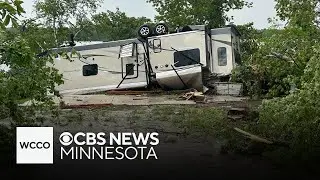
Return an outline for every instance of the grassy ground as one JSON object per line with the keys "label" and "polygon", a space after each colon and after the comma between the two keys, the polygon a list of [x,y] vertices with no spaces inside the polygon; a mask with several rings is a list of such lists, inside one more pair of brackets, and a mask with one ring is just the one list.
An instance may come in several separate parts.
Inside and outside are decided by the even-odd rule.
{"label": "grassy ground", "polygon": [[231,122],[227,118],[227,113],[225,110],[214,107],[206,107],[194,105],[157,105],[153,106],[113,106],[96,109],[86,109],[64,110],[61,111],[57,114],[46,115],[40,118],[44,119],[44,122],[48,125],[52,123],[61,127],[73,125],[73,127],[82,124],[96,125],[111,131],[115,124],[124,129],[130,129],[134,131],[142,131],[146,129],[152,129],[165,132],[176,132],[181,134],[190,135],[200,133],[203,135],[210,135],[215,136],[224,132]]}
{"label": "grassy ground", "polygon": [[163,136],[164,141],[177,141],[177,139],[188,139],[192,141],[216,141],[220,141],[225,143],[227,149],[222,149],[222,151],[234,150],[231,148],[238,148],[243,149],[243,147],[237,147],[238,144],[246,139],[238,134],[234,129],[236,127],[243,128],[250,122],[241,120],[235,121],[228,119],[228,111],[219,107],[214,106],[194,105],[154,105],[152,106],[113,106],[95,109],[68,109],[49,112],[42,112],[31,118],[37,121],[42,126],[53,126],[57,132],[64,131],[101,131],[110,132],[114,131],[145,132],[156,131]]}
{"label": "grassy ground", "polygon": [[[64,131],[77,132],[81,131],[90,132],[158,132],[160,136],[160,142],[168,147],[173,147],[174,144],[180,148],[179,151],[189,151],[193,153],[199,151],[200,145],[209,144],[209,146],[205,145],[204,147],[211,147],[208,151],[214,154],[204,157],[204,159],[225,155],[236,155],[241,157],[237,162],[245,161],[254,157],[260,157],[270,150],[274,150],[274,148],[281,150],[280,148],[260,143],[253,142],[234,130],[235,127],[245,130],[253,130],[257,125],[257,108],[261,102],[256,101],[249,104],[249,112],[244,120],[230,120],[228,117],[228,111],[218,106],[204,105],[165,105],[143,106],[113,106],[96,109],[68,109],[42,113],[37,114],[34,118],[41,123],[40,126],[53,126],[57,134]],[[7,131],[1,130],[0,137],[2,141],[1,149],[14,154],[12,150],[15,145],[11,143],[14,136],[6,136]],[[4,141],[9,141],[12,145],[6,146]],[[259,132],[251,131],[257,134],[259,136]],[[188,144],[185,148],[183,144]],[[277,154],[285,152],[283,151]]]}
{"label": "grassy ground", "polygon": [[[63,110],[56,114],[47,114],[37,118],[42,120],[46,126],[54,126],[57,130],[81,131],[85,130],[90,131],[98,131],[111,132],[115,131],[144,132],[158,132],[161,138],[164,143],[171,142],[185,141],[207,143],[219,144],[215,150],[222,153],[244,153],[257,154],[256,149],[250,147],[251,143],[245,137],[234,130],[234,128],[244,128],[253,122],[248,121],[248,117],[254,119],[255,113],[249,113],[247,119],[234,121],[229,119],[227,110],[216,106],[200,105],[154,105],[152,106],[113,106],[96,109],[83,109]],[[256,101],[253,107],[256,107],[257,103]]]}

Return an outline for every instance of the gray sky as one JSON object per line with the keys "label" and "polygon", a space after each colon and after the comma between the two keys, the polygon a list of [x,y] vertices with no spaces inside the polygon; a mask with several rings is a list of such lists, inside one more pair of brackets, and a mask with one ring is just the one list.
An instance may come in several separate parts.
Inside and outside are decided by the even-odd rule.
{"label": "gray sky", "polygon": [[[276,11],[274,9],[275,4],[274,0],[247,0],[254,3],[252,8],[249,9],[247,8],[240,10],[233,11],[228,13],[229,16],[234,16],[234,24],[244,24],[250,22],[254,22],[256,28],[265,28],[269,26],[267,19],[276,15]],[[120,10],[126,12],[130,16],[144,16],[152,19],[158,13],[154,9],[151,4],[147,3],[146,4],[146,0],[105,0],[102,6],[99,10],[99,12],[109,10],[114,10],[119,6]],[[27,17],[31,17],[35,14],[32,12],[34,0],[24,0],[23,6],[27,12],[25,16]]]}

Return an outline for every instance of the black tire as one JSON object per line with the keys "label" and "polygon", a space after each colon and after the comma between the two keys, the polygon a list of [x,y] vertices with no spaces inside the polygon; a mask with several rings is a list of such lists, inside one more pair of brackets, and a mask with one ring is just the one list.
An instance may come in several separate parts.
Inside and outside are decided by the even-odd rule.
{"label": "black tire", "polygon": [[138,33],[139,36],[143,38],[146,38],[152,35],[152,30],[150,26],[145,24],[146,25],[143,25],[139,28]]}
{"label": "black tire", "polygon": [[154,28],[154,33],[157,37],[157,35],[161,35],[168,34],[169,29],[167,25],[163,23],[158,23]]}

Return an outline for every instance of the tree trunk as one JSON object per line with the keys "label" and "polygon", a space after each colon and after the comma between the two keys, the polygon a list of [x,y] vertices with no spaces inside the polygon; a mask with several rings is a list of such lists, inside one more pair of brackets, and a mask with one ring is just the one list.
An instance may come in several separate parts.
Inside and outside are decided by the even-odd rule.
{"label": "tree trunk", "polygon": [[53,22],[53,30],[54,32],[53,36],[54,35],[55,44],[56,48],[58,45],[57,34],[56,21],[56,17],[54,17]]}

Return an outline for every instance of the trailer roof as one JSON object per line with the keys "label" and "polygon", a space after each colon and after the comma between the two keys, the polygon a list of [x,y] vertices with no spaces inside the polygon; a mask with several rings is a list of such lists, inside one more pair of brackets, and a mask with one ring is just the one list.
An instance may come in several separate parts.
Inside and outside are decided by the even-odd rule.
{"label": "trailer roof", "polygon": [[241,35],[237,28],[235,27],[237,26],[232,25],[228,25],[228,26],[220,28],[212,29],[211,28],[211,33],[212,35],[225,34],[229,34],[233,33],[237,35],[237,36],[241,36]]}

